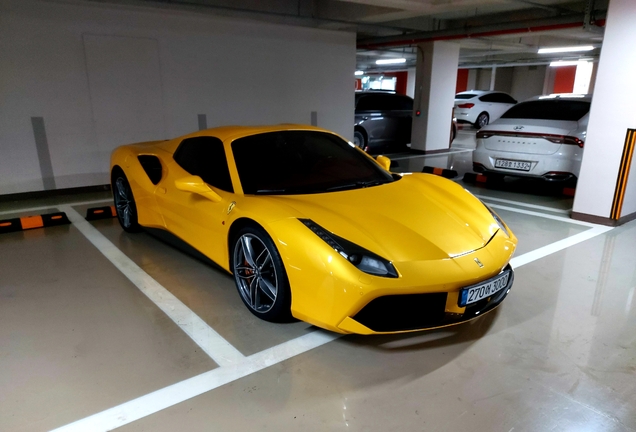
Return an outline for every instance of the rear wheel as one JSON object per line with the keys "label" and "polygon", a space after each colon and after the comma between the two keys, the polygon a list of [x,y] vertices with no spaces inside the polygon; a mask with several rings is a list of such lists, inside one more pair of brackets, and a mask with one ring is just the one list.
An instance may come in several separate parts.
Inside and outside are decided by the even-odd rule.
{"label": "rear wheel", "polygon": [[483,112],[481,113],[480,113],[476,120],[474,124],[475,128],[479,129],[485,126],[489,123],[489,117],[488,113],[484,112]]}
{"label": "rear wheel", "polygon": [[355,131],[354,134],[354,138],[353,142],[355,145],[363,150],[365,150],[366,146],[366,141],[363,133],[359,131]]}
{"label": "rear wheel", "polygon": [[111,180],[111,184],[118,221],[123,229],[127,232],[133,233],[141,231],[141,227],[138,222],[136,203],[130,185],[124,172],[119,168],[115,168],[112,173]]}
{"label": "rear wheel", "polygon": [[269,236],[261,227],[249,226],[241,229],[236,236],[232,253],[232,269],[238,291],[243,302],[253,314],[264,320],[276,322],[286,321],[290,319],[291,293],[286,273],[280,256],[273,242]]}

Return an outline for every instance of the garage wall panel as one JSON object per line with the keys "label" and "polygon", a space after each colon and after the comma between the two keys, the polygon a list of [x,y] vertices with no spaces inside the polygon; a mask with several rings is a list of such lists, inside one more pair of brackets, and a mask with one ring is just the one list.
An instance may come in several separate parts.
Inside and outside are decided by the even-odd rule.
{"label": "garage wall panel", "polygon": [[74,1],[0,0],[0,194],[43,190],[43,184],[30,117],[43,117],[56,186],[62,188],[108,183],[108,154],[113,147],[134,141],[171,138],[198,129],[198,116],[205,113],[208,127],[231,124],[310,123],[312,110],[318,112],[318,125],[335,131],[348,138],[352,135],[354,93],[351,82],[355,68],[355,34],[278,25],[219,17],[186,11]]}

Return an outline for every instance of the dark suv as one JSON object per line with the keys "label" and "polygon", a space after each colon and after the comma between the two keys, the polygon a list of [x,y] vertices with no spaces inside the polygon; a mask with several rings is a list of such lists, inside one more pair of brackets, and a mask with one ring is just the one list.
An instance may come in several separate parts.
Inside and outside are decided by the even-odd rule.
{"label": "dark suv", "polygon": [[407,96],[390,92],[374,91],[363,91],[355,93],[355,116],[354,143],[369,153],[376,153],[380,151],[404,151],[408,149],[407,144],[411,142],[411,134],[413,99]]}

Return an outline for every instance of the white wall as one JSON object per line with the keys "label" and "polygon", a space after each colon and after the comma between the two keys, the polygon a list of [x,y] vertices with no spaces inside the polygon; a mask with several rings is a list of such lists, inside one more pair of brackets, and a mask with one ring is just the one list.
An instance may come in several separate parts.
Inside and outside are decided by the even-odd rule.
{"label": "white wall", "polygon": [[318,112],[318,125],[335,131],[348,138],[352,136],[354,117],[354,93],[351,82],[355,68],[355,34],[278,25],[216,17],[211,15],[141,7],[67,1],[59,2],[36,0],[0,0],[0,190],[0,194],[42,190],[43,182],[30,117],[43,117],[56,187],[64,188],[108,183],[109,152],[118,145],[136,141],[172,138],[198,129],[197,114],[206,114],[208,127],[231,124],[310,123],[312,110]]}
{"label": "white wall", "polygon": [[521,66],[513,68],[512,86],[510,94],[519,101],[525,100],[531,97],[543,94],[543,89],[546,70],[546,66]]}
{"label": "white wall", "polygon": [[[610,217],[619,168],[623,152],[627,129],[636,129],[636,111],[633,107],[633,101],[636,96],[636,55],[626,55],[626,47],[636,46],[636,32],[633,25],[633,18],[636,14],[636,3],[632,0],[612,0],[609,5],[607,20],[594,91],[580,176],[577,187],[573,210],[578,213],[608,218]],[[636,172],[632,168],[624,197],[621,218],[636,213]]]}

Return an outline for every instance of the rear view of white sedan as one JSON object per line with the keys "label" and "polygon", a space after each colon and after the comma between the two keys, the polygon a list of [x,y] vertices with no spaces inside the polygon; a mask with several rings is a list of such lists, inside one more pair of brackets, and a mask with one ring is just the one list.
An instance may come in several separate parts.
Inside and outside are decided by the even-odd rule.
{"label": "rear view of white sedan", "polygon": [[498,176],[504,175],[541,178],[550,181],[564,181],[576,179],[579,174],[589,115],[591,96],[585,95],[551,95],[536,97],[516,105],[501,116],[501,118],[478,132],[476,149],[473,153],[473,171]]}
{"label": "rear view of white sedan", "polygon": [[495,91],[488,91],[472,90],[463,92],[457,93],[455,97],[455,115],[458,122],[465,122],[473,124],[474,127],[478,129],[496,120],[517,102],[513,97],[506,93]]}

